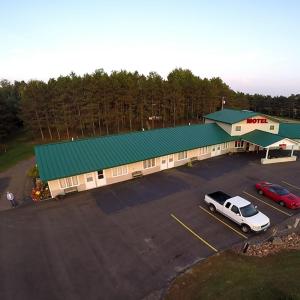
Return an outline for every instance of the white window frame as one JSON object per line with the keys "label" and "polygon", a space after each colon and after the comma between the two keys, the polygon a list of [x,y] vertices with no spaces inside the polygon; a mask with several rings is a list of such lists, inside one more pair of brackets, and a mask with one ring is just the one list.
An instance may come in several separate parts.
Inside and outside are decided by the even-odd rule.
{"label": "white window frame", "polygon": [[235,141],[235,148],[244,148],[244,141]]}
{"label": "white window frame", "polygon": [[178,161],[181,160],[187,159],[187,151],[181,151],[183,152],[179,152],[177,156]]}
{"label": "white window frame", "polygon": [[64,178],[61,178],[59,179],[60,189],[64,189],[77,186],[79,185],[78,177],[77,175],[75,176],[68,177]]}
{"label": "white window frame", "polygon": [[143,161],[143,167],[144,169],[148,169],[156,167],[156,159],[154,158],[146,160]]}
{"label": "white window frame", "polygon": [[208,153],[208,146],[207,146],[200,148],[200,155],[204,155]]}
{"label": "white window frame", "polygon": [[117,177],[125,175],[129,174],[128,173],[128,169],[127,165],[123,165],[125,166],[121,166],[113,168],[112,169],[112,177]]}
{"label": "white window frame", "polygon": [[236,127],[235,125],[235,131],[239,131],[240,133],[241,129],[241,125],[237,125]]}

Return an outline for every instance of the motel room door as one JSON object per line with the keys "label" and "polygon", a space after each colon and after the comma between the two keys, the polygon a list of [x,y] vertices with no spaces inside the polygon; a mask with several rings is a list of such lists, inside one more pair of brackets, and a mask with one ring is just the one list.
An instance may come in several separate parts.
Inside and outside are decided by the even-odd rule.
{"label": "motel room door", "polygon": [[168,161],[168,156],[163,156],[161,159],[161,167],[160,165],[162,171],[163,170],[168,168],[168,164],[167,159]]}
{"label": "motel room door", "polygon": [[221,144],[217,144],[219,145],[216,145],[216,155],[221,155]]}
{"label": "motel room door", "polygon": [[92,173],[89,173],[85,174],[85,181],[86,189],[91,189],[96,187],[95,175],[93,171]]}
{"label": "motel room door", "polygon": [[101,186],[106,185],[106,181],[105,174],[104,170],[101,170],[97,171],[97,186]]}
{"label": "motel room door", "polygon": [[173,168],[174,166],[174,156],[172,153],[171,155],[163,156],[161,159],[161,170],[163,170],[169,168]]}
{"label": "motel room door", "polygon": [[211,145],[211,157],[216,156],[217,155],[216,151],[217,145],[213,145],[212,147]]}
{"label": "motel room door", "polygon": [[174,154],[170,154],[172,155],[168,155],[168,168],[173,168],[174,166]]}

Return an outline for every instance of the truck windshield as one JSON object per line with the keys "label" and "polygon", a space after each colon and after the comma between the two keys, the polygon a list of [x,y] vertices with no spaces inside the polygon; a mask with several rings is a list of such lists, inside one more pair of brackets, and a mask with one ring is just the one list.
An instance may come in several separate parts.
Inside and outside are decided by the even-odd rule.
{"label": "truck windshield", "polygon": [[256,215],[258,213],[257,209],[252,205],[254,204],[250,204],[246,206],[240,208],[241,213],[243,217],[250,217]]}

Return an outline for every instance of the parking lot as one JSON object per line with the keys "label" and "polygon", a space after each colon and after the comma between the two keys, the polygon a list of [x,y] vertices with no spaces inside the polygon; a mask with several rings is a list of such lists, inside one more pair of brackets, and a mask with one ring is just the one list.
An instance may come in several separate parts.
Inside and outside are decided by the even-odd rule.
{"label": "parking lot", "polygon": [[[53,201],[42,203],[38,206],[29,206],[0,213],[0,299],[142,299],[160,292],[176,274],[195,262],[228,248],[236,243],[247,240],[255,234],[243,234],[240,228],[218,214],[210,214],[203,200],[206,193],[221,190],[233,196],[240,195],[253,203],[270,218],[272,225],[282,222],[296,212],[287,209],[256,193],[254,186],[256,182],[264,180],[280,184],[296,194],[300,192],[300,162],[269,165],[261,166],[258,155],[251,153],[242,153],[219,157],[195,163],[192,167],[180,167],[129,181],[76,194],[59,202]],[[260,236],[268,235],[271,228]]]}

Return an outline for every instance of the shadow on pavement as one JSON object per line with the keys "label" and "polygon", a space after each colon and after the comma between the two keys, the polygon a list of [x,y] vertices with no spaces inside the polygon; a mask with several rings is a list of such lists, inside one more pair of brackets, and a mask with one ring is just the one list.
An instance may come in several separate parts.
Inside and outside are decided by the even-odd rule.
{"label": "shadow on pavement", "polygon": [[97,190],[91,191],[92,196],[96,199],[96,203],[104,213],[109,214],[114,213],[128,207],[131,207],[149,202],[154,201],[163,197],[189,189],[190,185],[178,178],[166,172],[163,172],[159,174],[146,175],[146,177],[140,178],[110,186],[103,187],[101,191]]}

